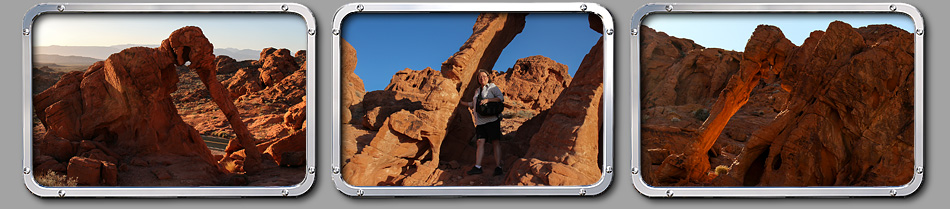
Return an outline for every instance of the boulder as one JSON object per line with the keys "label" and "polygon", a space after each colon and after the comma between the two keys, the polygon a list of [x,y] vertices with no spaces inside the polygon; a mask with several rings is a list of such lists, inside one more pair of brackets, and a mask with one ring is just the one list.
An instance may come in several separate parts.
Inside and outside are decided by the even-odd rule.
{"label": "boulder", "polygon": [[67,168],[67,178],[73,179],[74,178],[76,179],[79,186],[99,186],[101,179],[101,172],[102,162],[98,160],[88,158],[80,157],[74,157],[69,160]]}
{"label": "boulder", "polygon": [[275,142],[268,146],[263,153],[268,154],[273,157],[276,163],[281,166],[301,166],[305,164],[306,160],[306,129],[303,129],[289,136],[275,140]]}

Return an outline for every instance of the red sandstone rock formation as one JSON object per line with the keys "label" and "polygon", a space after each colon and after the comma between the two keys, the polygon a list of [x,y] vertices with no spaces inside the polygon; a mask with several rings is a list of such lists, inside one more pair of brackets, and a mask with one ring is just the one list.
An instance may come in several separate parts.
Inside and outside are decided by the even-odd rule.
{"label": "red sandstone rock formation", "polygon": [[530,147],[524,157],[514,162],[505,180],[505,184],[512,185],[590,185],[599,180],[601,176],[600,161],[602,130],[603,73],[603,39],[601,39],[584,58],[569,87],[563,90],[546,115],[544,121],[536,134],[531,138]]}
{"label": "red sandstone rock formation", "polygon": [[[655,165],[658,157],[667,156],[652,174],[654,185],[685,185],[708,184],[719,186],[840,186],[862,185],[867,186],[899,185],[909,182],[913,168],[913,38],[911,34],[891,26],[878,25],[855,29],[844,22],[831,22],[826,32],[814,31],[801,47],[793,46],[776,27],[759,26],[750,40],[736,73],[729,80],[711,108],[710,114],[701,127],[692,131],[672,127],[664,128],[648,124],[651,120],[644,121],[644,148],[657,145],[651,137],[659,131],[667,134],[686,133],[682,138],[691,138],[695,141],[661,149],[650,149],[642,156]],[[711,174],[710,163],[712,154],[724,153],[712,148],[724,138],[722,133],[731,134],[726,127],[752,120],[760,124],[749,126],[753,131],[748,138],[728,175]],[[750,100],[763,101],[760,81],[779,82],[782,86],[772,92],[789,92],[787,98],[777,98],[767,105],[759,105],[778,109],[781,113],[774,115],[760,113],[758,118],[771,117],[775,119],[763,120],[737,113],[751,105]],[[645,58],[646,66],[658,66],[663,64],[650,63]],[[656,89],[643,89],[648,93]]]}
{"label": "red sandstone rock formation", "polygon": [[[508,13],[484,13],[479,16],[473,28],[473,33],[458,51],[442,64],[441,69],[442,75],[457,82],[456,90],[461,94],[457,101],[469,101],[474,95],[477,88],[477,78],[473,76],[478,69],[491,70],[501,52],[524,28],[526,14]],[[442,147],[449,151],[443,153],[442,157],[451,160],[465,160],[474,158],[473,152],[461,152],[467,148],[469,140],[474,134],[474,127],[470,110],[466,106],[459,107],[456,103],[450,107],[454,109],[447,127],[453,127],[448,132]]]}
{"label": "red sandstone rock formation", "polygon": [[[231,152],[243,147],[255,147],[253,138],[241,119],[227,91],[215,78],[215,57],[211,54],[213,47],[198,27],[185,27],[175,31],[157,48],[133,47],[112,55],[105,61],[95,63],[84,72],[75,72],[67,74],[52,87],[34,97],[34,112],[50,132],[33,143],[38,155],[49,155],[60,161],[77,159],[71,156],[84,156],[102,159],[116,158],[109,153],[118,153],[121,162],[138,159],[168,161],[157,166],[182,175],[187,180],[177,183],[184,185],[215,185],[220,171],[204,142],[193,127],[184,122],[172,102],[170,94],[176,90],[178,81],[176,67],[189,62],[209,91],[213,100],[222,110],[238,136],[231,144]],[[113,174],[129,178],[124,182],[144,178],[132,171],[127,174],[114,174],[115,165],[102,164],[100,180],[108,185],[115,181]],[[256,171],[260,163],[260,152],[252,148],[246,160],[245,170]],[[86,160],[77,160],[77,175],[92,176],[94,166]],[[94,142],[92,148],[79,142],[85,141]],[[179,162],[188,165],[170,166],[172,162]],[[89,180],[82,184],[93,185],[95,180]],[[131,166],[134,171],[140,166]],[[106,145],[97,147],[97,143]]]}
{"label": "red sandstone rock formation", "polygon": [[831,22],[824,34],[813,34],[789,60],[784,69],[779,69],[783,80],[790,80],[787,85],[791,92],[786,111],[777,117],[773,123],[755,132],[740,155],[734,176],[746,185],[769,186],[896,186],[908,183],[913,176],[914,120],[913,35],[895,27],[887,25],[876,25],[855,29],[844,22]]}
{"label": "red sandstone rock formation", "polygon": [[[688,39],[681,39],[669,36],[665,33],[656,31],[648,27],[641,27],[640,34],[642,46],[640,54],[641,64],[640,80],[641,90],[654,89],[662,82],[669,82],[665,79],[666,72],[669,68],[684,57],[687,52],[703,47]],[[649,100],[642,99],[641,105],[647,106]]]}
{"label": "red sandstone rock formation", "polygon": [[341,76],[343,79],[341,97],[342,101],[340,115],[341,113],[341,120],[348,123],[355,123],[355,116],[361,115],[366,110],[355,104],[360,104],[366,92],[362,80],[354,73],[357,63],[357,55],[355,49],[349,43],[342,39],[341,38],[342,45],[341,49],[343,57],[341,61],[342,63],[342,69]]}
{"label": "red sandstone rock formation", "polygon": [[[479,16],[473,29],[473,34],[457,53],[443,63],[441,73],[427,73],[425,82],[409,87],[393,86],[391,91],[410,93],[414,91],[423,92],[419,102],[423,108],[412,112],[403,110],[394,113],[384,120],[378,132],[370,144],[362,148],[362,152],[357,154],[344,166],[342,176],[349,183],[355,185],[435,185],[439,182],[442,171],[438,169],[441,151],[447,136],[452,123],[460,124],[464,121],[468,121],[468,128],[472,129],[470,112],[464,108],[457,108],[458,104],[464,97],[465,93],[473,96],[471,83],[474,72],[479,68],[490,69],[503,48],[520,32],[524,24],[524,14],[511,14],[487,13]],[[454,142],[466,147],[467,140]],[[411,78],[416,71],[410,71],[405,75]],[[365,103],[370,98],[363,98]],[[373,174],[364,173],[368,171]]]}
{"label": "red sandstone rock formation", "polygon": [[688,45],[681,51],[676,51],[676,46],[669,43],[688,44],[692,41],[670,37],[661,32],[657,33],[646,27],[642,27],[642,35],[645,45],[641,55],[642,64],[641,85],[645,89],[641,99],[641,104],[644,109],[660,106],[695,104],[708,105],[714,101],[725,86],[728,78],[738,70],[741,53],[719,49],[705,49],[698,45]]}
{"label": "red sandstone rock formation", "polygon": [[495,77],[495,83],[500,88],[505,89],[506,102],[518,103],[519,109],[544,110],[550,108],[561,91],[571,83],[571,78],[566,65],[554,61],[549,58],[539,55],[518,59],[514,66],[505,73]]}
{"label": "red sandstone rock formation", "polygon": [[[261,52],[259,60],[246,67],[238,68],[237,73],[224,82],[227,86],[227,89],[230,93],[232,98],[237,98],[249,93],[256,92],[272,86],[278,85],[278,82],[282,81],[285,77],[290,76],[299,69],[305,67],[305,64],[299,65],[297,60],[305,60],[305,55],[296,58],[290,55],[290,51],[286,49],[265,48]],[[226,64],[227,60],[222,60]]]}
{"label": "red sandstone rock formation", "polygon": [[[366,93],[358,105],[365,111],[359,126],[348,125],[345,119],[342,130],[344,157],[342,176],[349,184],[366,186],[389,185],[423,186],[442,185],[497,185],[506,183],[502,177],[488,180],[475,176],[463,177],[461,167],[469,167],[474,150],[467,144],[473,133],[470,110],[458,106],[459,102],[468,102],[475,91],[474,72],[478,69],[491,69],[501,50],[524,26],[524,14],[484,14],[479,17],[468,42],[437,71],[428,68],[421,70],[406,69],[395,74],[386,89]],[[590,184],[599,179],[601,112],[603,59],[602,44],[598,43],[592,49],[578,73],[582,79],[571,79],[566,67],[540,55],[519,60],[507,73],[491,75],[507,95],[506,105],[510,110],[534,112],[511,130],[505,131],[525,139],[523,145],[509,141],[505,151],[508,164],[527,153],[528,140],[539,148],[530,152],[530,162],[518,167],[518,172],[532,177],[523,179],[517,178],[506,184],[548,185],[573,185]],[[524,91],[505,91],[508,87]],[[532,140],[536,133],[541,135]]]}
{"label": "red sandstone rock formation", "polygon": [[37,68],[36,67],[32,68],[32,90],[33,96],[53,86],[60,78],[65,73],[56,71],[46,66],[41,67]]}

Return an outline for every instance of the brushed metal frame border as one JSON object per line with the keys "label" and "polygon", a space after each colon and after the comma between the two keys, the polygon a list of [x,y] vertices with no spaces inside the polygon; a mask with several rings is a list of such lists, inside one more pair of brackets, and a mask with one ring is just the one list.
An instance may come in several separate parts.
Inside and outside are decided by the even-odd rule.
{"label": "brushed metal frame border", "polygon": [[294,3],[96,3],[47,3],[36,5],[25,13],[22,28],[22,43],[23,51],[22,78],[24,82],[22,95],[23,103],[23,177],[27,189],[35,195],[42,197],[174,197],[197,196],[217,197],[238,196],[298,196],[305,193],[312,187],[315,177],[315,134],[316,130],[308,130],[306,134],[307,139],[306,158],[306,174],[300,183],[288,186],[250,186],[232,187],[220,186],[198,187],[50,187],[41,186],[35,181],[32,163],[32,97],[32,27],[37,17],[44,14],[77,13],[288,13],[298,15],[305,20],[308,31],[300,31],[307,34],[307,85],[306,94],[308,99],[306,108],[307,126],[316,128],[315,106],[316,96],[315,85],[316,71],[314,62],[316,50],[315,34],[316,26],[314,15],[306,6]]}
{"label": "brushed metal frame border", "polygon": [[[341,7],[334,16],[332,27],[333,73],[332,112],[332,157],[329,170],[336,189],[349,196],[528,196],[551,195],[572,195],[577,196],[596,195],[606,190],[612,180],[613,168],[613,83],[614,25],[611,15],[605,8],[595,3],[351,3]],[[576,13],[592,13],[600,16],[604,26],[604,104],[604,123],[603,136],[604,151],[601,155],[604,161],[602,174],[600,180],[592,185],[572,186],[407,186],[354,186],[347,183],[341,177],[341,132],[340,104],[341,54],[340,31],[343,19],[348,15],[355,13],[425,13],[427,12],[553,12]]]}
{"label": "brushed metal frame border", "polygon": [[915,59],[914,69],[915,83],[915,123],[914,176],[909,183],[901,186],[845,187],[656,187],[648,185],[644,180],[639,168],[641,164],[640,154],[640,85],[634,85],[631,94],[631,123],[633,127],[630,134],[632,142],[631,175],[634,187],[642,194],[649,197],[814,197],[837,196],[907,196],[916,191],[922,183],[924,163],[924,101],[924,22],[920,12],[914,6],[903,3],[804,3],[768,4],[674,3],[657,3],[644,5],[633,14],[631,24],[631,81],[640,82],[640,35],[634,30],[639,30],[641,22],[648,15],[658,13],[818,13],[898,13],[908,15],[914,21]]}

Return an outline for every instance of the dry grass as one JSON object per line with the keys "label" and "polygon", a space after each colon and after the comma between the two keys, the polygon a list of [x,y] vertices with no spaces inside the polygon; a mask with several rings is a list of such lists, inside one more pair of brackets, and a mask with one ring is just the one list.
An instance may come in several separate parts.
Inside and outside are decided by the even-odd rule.
{"label": "dry grass", "polygon": [[238,160],[229,160],[225,162],[224,163],[224,168],[228,171],[232,173],[236,173],[243,172],[243,167],[242,162],[238,162]]}
{"label": "dry grass", "polygon": [[56,173],[51,170],[47,170],[45,174],[35,177],[37,182],[41,185],[49,187],[72,187],[77,186],[78,182],[77,178],[69,178],[65,175],[61,175]]}
{"label": "dry grass", "polygon": [[517,111],[507,111],[503,112],[502,117],[505,118],[532,118],[537,115],[534,112],[526,110],[519,110]]}
{"label": "dry grass", "polygon": [[724,165],[720,165],[715,168],[715,173],[718,175],[724,175],[728,174],[731,169],[730,167]]}

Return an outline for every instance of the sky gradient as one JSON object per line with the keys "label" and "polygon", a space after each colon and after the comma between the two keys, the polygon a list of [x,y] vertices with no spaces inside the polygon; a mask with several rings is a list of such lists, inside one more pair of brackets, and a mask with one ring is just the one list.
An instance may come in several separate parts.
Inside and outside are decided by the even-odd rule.
{"label": "sky gradient", "polygon": [[824,31],[832,21],[838,20],[848,23],[853,27],[857,28],[873,24],[890,24],[910,32],[915,30],[912,19],[904,14],[894,13],[811,13],[779,14],[773,13],[753,14],[721,13],[717,14],[655,14],[646,16],[641,24],[675,37],[691,39],[696,43],[708,48],[719,48],[736,51],[744,51],[745,46],[757,26],[761,24],[773,25],[778,27],[791,42],[800,46],[812,31],[819,30]]}
{"label": "sky gradient", "polygon": [[46,14],[39,16],[33,27],[33,46],[108,46],[134,44],[149,46],[159,45],[172,31],[185,26],[199,26],[216,48],[227,48],[260,50],[267,47],[284,48],[294,51],[306,49],[306,25],[303,18],[294,14],[260,13],[244,13],[240,14],[226,13],[203,14],[199,13],[181,13],[177,14]]}
{"label": "sky gradient", "polygon": [[[363,80],[366,91],[381,90],[387,86],[395,73],[406,68],[421,70],[430,67],[440,71],[441,64],[456,52],[472,34],[472,29],[478,14],[474,13],[455,13],[381,14],[355,14],[345,17],[341,31],[342,35],[356,50],[358,61],[355,72]],[[517,59],[537,55],[541,55],[568,66],[569,73],[573,76],[582,59],[596,43],[602,35],[590,29],[586,13],[534,13],[526,16],[525,27],[502,52],[492,70],[503,72],[513,66]]]}

